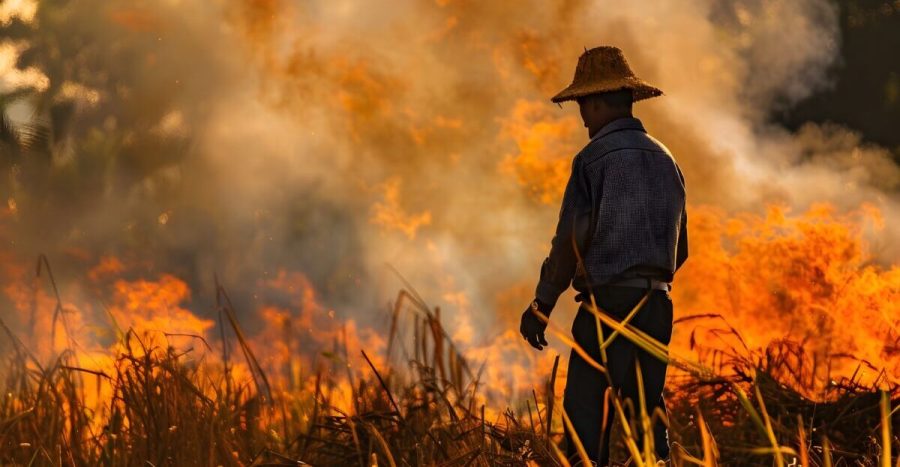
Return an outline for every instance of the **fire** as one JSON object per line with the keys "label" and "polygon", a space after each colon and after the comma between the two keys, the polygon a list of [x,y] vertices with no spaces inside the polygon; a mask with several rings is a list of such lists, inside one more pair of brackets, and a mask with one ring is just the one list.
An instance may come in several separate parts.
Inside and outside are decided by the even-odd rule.
{"label": "fire", "polygon": [[374,329],[359,327],[353,319],[341,318],[336,310],[328,309],[320,304],[315,290],[304,274],[280,270],[273,278],[260,282],[260,289],[263,297],[287,297],[287,304],[277,305],[267,301],[253,314],[262,318],[264,324],[262,330],[252,339],[253,349],[259,352],[263,365],[277,388],[294,397],[315,395],[317,379],[323,379],[331,389],[328,397],[334,406],[346,412],[353,411],[352,389],[353,373],[365,371],[366,367],[361,356],[361,349],[367,352],[377,368],[388,368],[384,356],[386,342],[383,336]]}
{"label": "fire", "polygon": [[501,173],[512,175],[536,199],[545,204],[554,204],[560,199],[571,170],[569,157],[578,150],[568,142],[579,140],[577,130],[579,126],[575,116],[569,115],[552,117],[552,113],[555,109],[542,102],[522,101],[517,103],[510,117],[504,121],[503,134],[515,142],[518,153],[506,155],[500,166]]}
{"label": "fire", "polygon": [[[783,206],[770,206],[765,215],[741,214],[729,217],[719,209],[698,206],[689,208],[691,248],[690,258],[677,276],[673,294],[677,318],[698,314],[717,314],[738,331],[747,349],[758,351],[785,338],[798,343],[806,360],[795,383],[797,389],[815,398],[834,380],[853,376],[860,365],[856,378],[865,383],[875,382],[883,368],[888,383],[900,380],[900,330],[896,324],[900,312],[900,267],[893,265],[885,268],[875,264],[863,236],[866,226],[877,230],[882,222],[877,210],[868,205],[855,212],[839,214],[828,204],[818,204],[798,216]],[[731,336],[705,331],[723,327],[721,320],[687,321],[676,328],[673,346],[676,352],[690,352],[693,339],[704,349],[702,355],[711,360],[715,349],[730,352],[745,346]]]}
{"label": "fire", "polygon": [[115,325],[121,329],[133,329],[139,334],[165,333],[170,335],[199,336],[203,337],[214,324],[212,320],[200,318],[190,311],[179,306],[189,298],[190,292],[186,283],[172,275],[164,274],[157,281],[143,280],[130,281],[116,280],[114,284],[113,304],[110,308],[110,313],[115,320]]}
{"label": "fire", "polygon": [[[366,14],[350,1],[309,6],[276,0],[163,2],[150,9],[141,6],[71,9],[22,0],[1,3],[0,21],[40,19],[16,43],[0,46],[8,84],[35,94],[7,109],[11,127],[24,137],[11,158],[0,216],[0,319],[45,368],[63,359],[70,370],[97,376],[87,405],[119,403],[102,377],[120,374],[135,355],[168,357],[203,376],[198,392],[215,401],[218,384],[231,384],[286,400],[289,414],[311,421],[305,408],[327,398],[338,411],[353,412],[375,369],[388,379],[414,369],[409,360],[446,361],[451,374],[460,356],[469,362],[487,413],[523,402],[549,375],[556,353],[533,351],[517,334],[519,315],[532,296],[539,263],[537,243],[544,254],[574,154],[586,143],[586,132],[572,106],[559,109],[546,100],[568,81],[581,47],[616,41],[639,72],[664,88],[669,98],[637,109],[649,130],[672,147],[688,178],[689,198],[730,207],[689,206],[691,255],[675,282],[676,331],[671,350],[727,371],[727,358],[753,359],[794,349],[792,371],[777,376],[810,398],[826,398],[831,382],[846,378],[881,383],[900,381],[900,266],[875,262],[877,251],[864,240],[885,222],[871,205],[848,213],[845,206],[878,197],[891,210],[896,168],[886,151],[868,149],[861,138],[839,141],[845,131],[785,130],[769,120],[771,113],[815,91],[836,55],[830,14],[817,13],[819,1],[780,4],[740,7],[729,25],[730,8],[698,2],[653,9],[622,3],[614,15],[588,2],[513,4],[435,0]],[[385,261],[397,266],[429,304],[331,303],[349,296],[366,299],[395,286],[378,276]],[[840,209],[821,204],[798,213],[778,204],[742,214],[738,203],[781,198],[842,200]],[[759,182],[784,169],[785,180],[723,191],[739,173]],[[217,273],[226,280],[237,310],[203,283]],[[821,180],[837,180],[846,170],[851,178],[823,185],[853,192],[845,198],[828,189],[803,191]],[[764,47],[777,43],[794,44],[791,55],[766,54]],[[64,45],[67,37],[84,48],[74,57]],[[552,348],[566,356],[569,350],[551,333]],[[568,333],[568,323],[555,317],[556,328]],[[678,27],[647,29],[661,20]]]}
{"label": "fire", "polygon": [[432,219],[431,213],[427,210],[416,214],[406,212],[401,204],[400,195],[400,181],[396,177],[380,185],[383,195],[383,201],[375,203],[372,207],[370,220],[372,224],[378,225],[388,230],[397,230],[404,234],[411,240],[415,239],[417,231],[422,227],[430,224]]}
{"label": "fire", "polygon": [[[795,342],[802,350],[801,371],[791,377],[806,396],[820,399],[833,380],[853,377],[863,383],[900,380],[900,331],[896,322],[900,312],[900,269],[897,265],[878,266],[866,240],[868,234],[875,234],[885,226],[879,208],[867,203],[852,212],[839,212],[830,204],[820,203],[797,215],[784,205],[768,205],[765,215],[743,212],[735,213],[707,205],[689,205],[690,258],[676,278],[673,294],[677,318],[693,317],[676,327],[672,349],[682,355],[697,353],[710,364],[724,352],[729,355],[749,357],[781,343]],[[504,137],[514,142],[518,152],[505,157],[499,171],[517,180],[536,201],[557,206],[570,171],[571,156],[579,149],[564,142],[578,141],[578,123],[573,116],[560,116],[541,102],[518,101],[510,117],[503,121]],[[731,326],[739,335],[718,332]],[[715,315],[701,320],[694,315]]]}
{"label": "fire", "polygon": [[[215,329],[213,317],[190,308],[191,291],[188,284],[171,273],[142,278],[128,262],[112,256],[101,257],[86,271],[84,288],[108,293],[102,313],[79,293],[75,302],[58,303],[54,295],[35,285],[30,268],[23,267],[12,254],[0,251],[4,261],[5,296],[19,313],[12,327],[20,332],[33,325],[34,337],[28,340],[45,360],[65,351],[74,353],[73,367],[98,377],[84,378],[85,404],[98,414],[91,424],[99,431],[115,411],[116,391],[102,376],[118,375],[135,362],[123,357],[148,351],[192,362],[206,383],[197,387],[205,397],[215,401],[217,381],[249,386],[262,370],[272,395],[298,411],[289,414],[265,413],[255,423],[278,425],[286,416],[302,427],[311,422],[307,408],[325,400],[335,412],[352,413],[359,409],[361,391],[380,392],[378,387],[359,385],[375,369],[388,377],[404,370],[404,364],[414,353],[428,362],[448,361],[451,374],[435,375],[452,379],[457,352],[473,365],[469,369],[480,378],[475,403],[484,405],[485,419],[500,419],[505,405],[526,400],[537,410],[545,409],[545,399],[535,400],[530,388],[540,387],[553,367],[555,352],[533,352],[518,334],[515,319],[504,319],[498,331],[484,335],[472,319],[477,313],[470,297],[451,280],[446,281],[444,318],[430,321],[414,310],[399,322],[421,339],[410,344],[400,337],[387,337],[384,328],[361,326],[346,311],[325,307],[309,279],[300,272],[282,269],[256,284],[257,308],[242,316],[256,318],[262,323],[249,337],[249,350],[259,362],[259,369],[237,350],[242,346],[228,330]],[[832,381],[849,378],[868,383],[897,382],[900,371],[900,331],[895,320],[900,313],[900,267],[875,265],[864,234],[884,226],[879,211],[869,205],[844,214],[823,203],[796,215],[784,206],[771,205],[764,215],[748,213],[731,214],[714,207],[689,205],[691,256],[678,275],[673,293],[679,320],[670,350],[676,355],[696,354],[706,364],[724,370],[722,356],[754,358],[788,340],[800,344],[795,366],[780,374],[781,380],[805,396],[823,400]],[[497,308],[519,310],[517,297],[531,289],[521,284],[497,296]],[[418,342],[439,341],[445,335],[452,343],[441,351],[417,348]],[[565,362],[559,367],[555,390],[559,396],[565,381]],[[52,335],[55,327],[57,337],[49,346],[41,336]],[[720,332],[731,326],[739,335]],[[392,351],[390,338],[399,341]],[[272,437],[283,436],[273,428]]]}

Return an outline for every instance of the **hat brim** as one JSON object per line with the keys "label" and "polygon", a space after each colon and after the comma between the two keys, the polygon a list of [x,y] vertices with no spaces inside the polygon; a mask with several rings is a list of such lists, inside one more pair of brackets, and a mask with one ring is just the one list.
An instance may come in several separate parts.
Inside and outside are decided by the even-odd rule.
{"label": "hat brim", "polygon": [[596,82],[585,84],[573,84],[563,90],[550,99],[555,103],[560,103],[565,101],[574,100],[587,95],[618,91],[628,89],[633,92],[633,101],[638,101],[663,95],[662,91],[638,78],[634,77],[626,78]]}

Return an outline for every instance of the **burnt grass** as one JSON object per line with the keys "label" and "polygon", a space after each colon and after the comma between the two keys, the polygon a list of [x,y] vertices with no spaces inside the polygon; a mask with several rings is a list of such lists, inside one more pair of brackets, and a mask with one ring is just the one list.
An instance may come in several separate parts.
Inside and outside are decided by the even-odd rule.
{"label": "burnt grass", "polygon": [[[480,372],[460,354],[441,324],[439,314],[414,294],[401,291],[391,309],[390,346],[395,353],[399,314],[412,313],[415,317],[414,350],[405,367],[378,368],[364,348],[361,356],[367,370],[352,376],[339,361],[352,357],[336,342],[331,365],[319,365],[309,390],[290,393],[274,389],[243,333],[223,289],[219,288],[219,311],[222,325],[232,333],[234,345],[222,348],[221,362],[200,362],[187,358],[187,352],[153,343],[131,331],[126,331],[112,369],[97,371],[80,367],[74,351],[65,351],[50,362],[40,362],[7,326],[0,321],[0,465],[100,465],[146,466],[429,465],[452,466],[503,465],[565,465],[561,416],[551,382],[556,379],[556,368],[520,407],[487,409],[482,405]],[[673,465],[777,465],[770,436],[784,449],[782,465],[895,465],[897,459],[881,459],[885,420],[895,457],[900,448],[897,387],[885,394],[893,413],[885,413],[884,393],[849,379],[833,382],[827,402],[808,400],[790,385],[797,384],[794,347],[783,341],[757,358],[733,358],[721,365],[715,375],[697,376],[686,372],[667,387]],[[352,409],[341,411],[334,402],[334,389],[343,377],[352,392]],[[630,456],[616,426],[614,458],[623,463]],[[248,368],[249,376],[238,378],[231,360]],[[110,391],[90,393],[88,382],[100,383]],[[92,397],[100,400],[96,410],[88,402]],[[736,388],[751,396],[742,400]]]}

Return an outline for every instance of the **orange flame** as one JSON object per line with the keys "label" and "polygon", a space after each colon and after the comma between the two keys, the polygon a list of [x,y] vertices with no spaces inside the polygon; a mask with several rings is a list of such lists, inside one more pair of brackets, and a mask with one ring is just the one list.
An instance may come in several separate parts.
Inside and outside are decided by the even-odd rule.
{"label": "orange flame", "polygon": [[372,212],[370,220],[373,224],[378,225],[390,230],[397,230],[403,233],[410,239],[414,239],[419,228],[431,224],[431,214],[428,210],[415,214],[407,213],[401,206],[399,191],[400,187],[400,180],[395,178],[388,181],[380,186],[383,192],[383,201],[375,203],[372,208]]}
{"label": "orange flame", "polygon": [[576,117],[570,115],[554,118],[550,116],[551,109],[543,103],[524,101],[518,101],[510,118],[505,121],[503,128],[505,136],[515,141],[519,153],[512,155],[506,155],[500,167],[501,172],[514,176],[522,186],[526,187],[531,195],[544,204],[553,204],[560,199],[571,169],[571,162],[568,156],[578,150],[566,142],[578,140],[575,133],[578,128]]}
{"label": "orange flame", "polygon": [[[897,381],[900,376],[900,331],[895,320],[900,314],[900,268],[894,265],[886,269],[874,264],[862,235],[865,226],[879,227],[882,222],[877,210],[868,205],[855,212],[837,215],[831,205],[819,204],[800,215],[790,216],[787,207],[770,206],[765,216],[742,214],[729,218],[720,210],[709,207],[690,207],[691,256],[677,276],[673,294],[678,316],[709,313],[720,314],[738,331],[749,349],[761,349],[778,340],[787,339],[799,342],[812,363],[805,381],[797,387],[812,395],[825,388],[832,379],[851,376],[861,361],[866,362],[857,378],[872,383],[883,367],[888,378]],[[689,351],[692,326],[681,325],[676,331],[673,347],[682,351]],[[713,334],[697,334],[708,339],[700,343],[711,349],[723,349],[735,344]]]}

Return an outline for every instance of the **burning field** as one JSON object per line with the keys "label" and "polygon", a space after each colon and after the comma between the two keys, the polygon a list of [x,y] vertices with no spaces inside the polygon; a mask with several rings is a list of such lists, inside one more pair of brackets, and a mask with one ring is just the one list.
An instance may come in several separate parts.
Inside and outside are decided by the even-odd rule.
{"label": "burning field", "polygon": [[[624,325],[619,332],[670,363],[666,390],[673,465],[900,466],[900,251],[897,247],[900,175],[896,153],[839,124],[808,123],[790,131],[770,116],[831,85],[828,70],[839,61],[839,9],[828,1],[527,2],[512,4],[460,0],[302,3],[277,0],[20,1],[0,2],[0,148],[4,173],[0,221],[0,465],[567,465],[562,444],[568,418],[560,405],[575,305],[566,294],[551,319],[548,350],[535,353],[516,331],[549,244],[572,157],[588,138],[573,108],[551,106],[547,98],[568,80],[582,47],[608,43],[623,47],[634,68],[661,86],[667,96],[636,106],[636,115],[673,151],[687,179],[690,255],[674,284],[675,332],[667,349]],[[616,460],[655,466],[651,452],[638,453],[630,428],[617,422]],[[614,398],[617,418],[628,403]]]}

